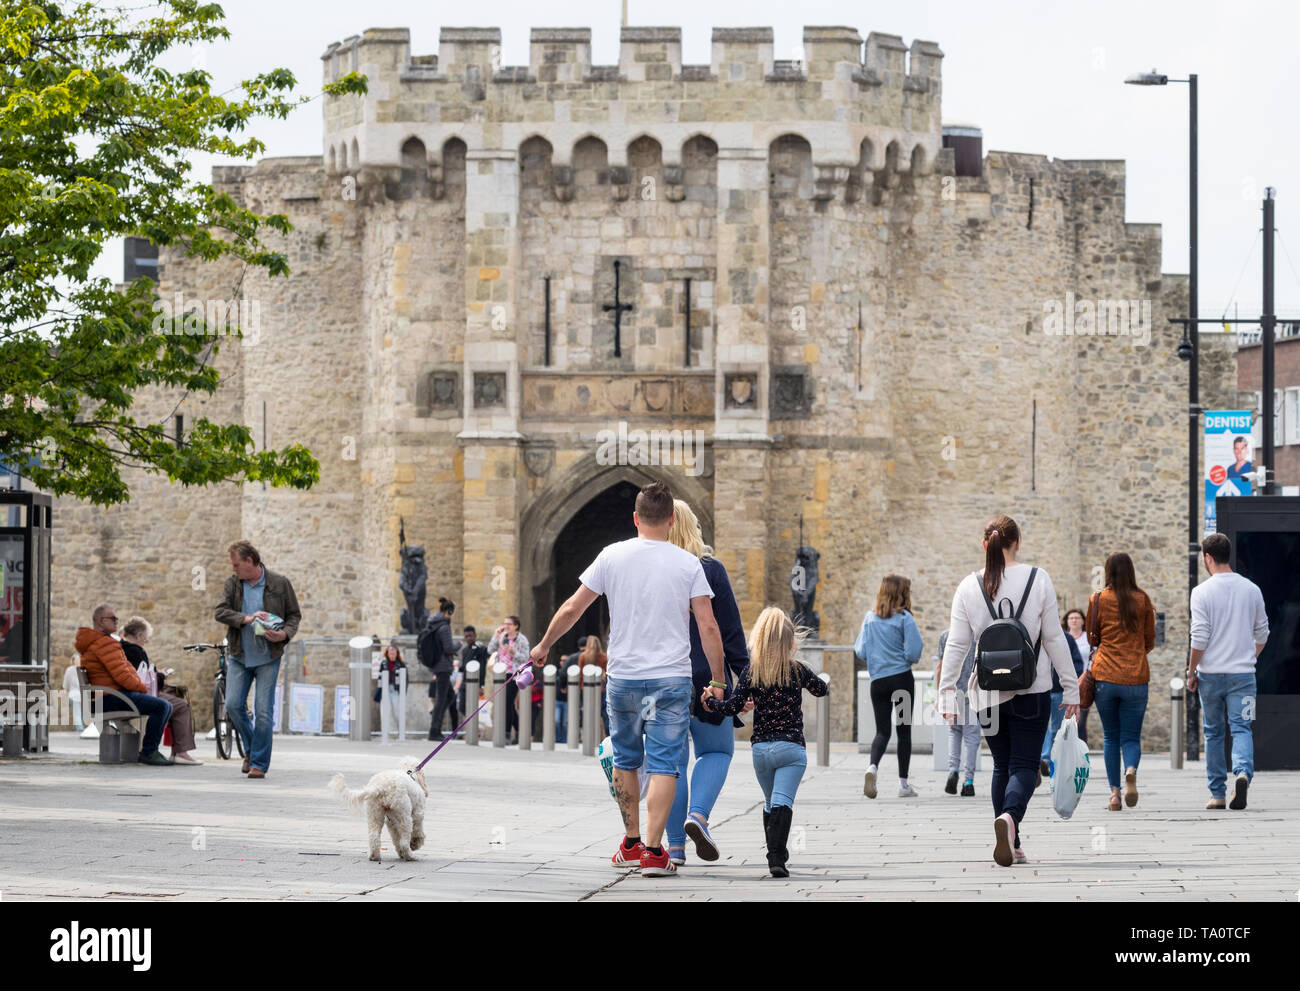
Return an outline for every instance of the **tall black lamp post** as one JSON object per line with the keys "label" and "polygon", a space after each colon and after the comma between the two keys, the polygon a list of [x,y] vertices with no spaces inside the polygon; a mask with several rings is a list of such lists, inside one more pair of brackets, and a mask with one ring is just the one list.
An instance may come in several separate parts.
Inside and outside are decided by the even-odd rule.
{"label": "tall black lamp post", "polygon": [[[1153,71],[1128,77],[1125,82],[1132,85],[1163,86],[1173,82],[1189,84],[1189,284],[1188,317],[1177,351],[1178,359],[1189,362],[1188,426],[1188,599],[1198,583],[1201,527],[1199,501],[1202,484],[1199,468],[1199,447],[1201,434],[1199,398],[1198,286],[1198,224],[1197,75],[1192,73],[1185,79],[1173,79]],[[1187,703],[1187,759],[1199,760],[1199,699],[1195,693],[1189,693]]]}

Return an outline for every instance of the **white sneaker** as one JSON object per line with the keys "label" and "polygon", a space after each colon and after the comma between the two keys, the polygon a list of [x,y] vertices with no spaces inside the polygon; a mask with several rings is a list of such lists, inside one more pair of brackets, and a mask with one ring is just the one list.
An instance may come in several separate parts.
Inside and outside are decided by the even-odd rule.
{"label": "white sneaker", "polygon": [[912,798],[919,797],[918,793],[909,784],[905,786],[900,786],[898,797],[903,798]]}
{"label": "white sneaker", "polygon": [[173,751],[172,759],[175,764],[179,764],[197,766],[202,766],[204,762],[191,756],[186,753],[180,753]]}

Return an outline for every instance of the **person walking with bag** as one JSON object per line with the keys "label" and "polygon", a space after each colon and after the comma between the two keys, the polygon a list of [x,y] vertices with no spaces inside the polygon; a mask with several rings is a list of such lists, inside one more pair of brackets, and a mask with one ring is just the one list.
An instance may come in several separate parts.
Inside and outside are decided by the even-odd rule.
{"label": "person walking with bag", "polygon": [[451,700],[451,686],[452,660],[455,650],[449,622],[455,610],[455,603],[444,597],[439,597],[439,611],[430,617],[423,632],[417,642],[417,652],[421,664],[430,670],[434,677],[429,692],[435,698],[427,740],[439,741],[443,739],[442,724]]}
{"label": "person walking with bag", "polygon": [[[735,746],[735,726],[742,725],[736,716],[727,717],[704,708],[696,700],[712,679],[711,668],[700,638],[698,626],[692,616],[690,630],[693,691],[690,724],[690,742],[695,752],[695,764],[688,778],[689,748],[683,747],[679,765],[676,796],[668,820],[667,831],[669,854],[678,865],[685,863],[685,838],[693,840],[697,856],[704,861],[717,861],[720,852],[708,828],[709,817],[727,777]],[[713,595],[713,611],[723,642],[725,680],[728,692],[749,661],[745,632],[725,566],[714,557],[712,548],[705,544],[697,517],[687,502],[676,498],[669,541],[699,558]]]}
{"label": "person walking with bag", "polygon": [[1203,716],[1207,780],[1211,796],[1207,809],[1224,809],[1226,796],[1225,729],[1231,731],[1234,795],[1227,807],[1238,811],[1246,808],[1247,790],[1254,776],[1252,727],[1256,689],[1256,660],[1268,642],[1269,626],[1261,590],[1254,583],[1233,571],[1230,565],[1232,547],[1228,536],[1215,533],[1206,538],[1201,547],[1202,560],[1210,576],[1191,593],[1191,647],[1187,688],[1199,692]]}
{"label": "person walking with bag", "polygon": [[[652,482],[638,492],[632,519],[639,536],[606,546],[580,577],[578,588],[553,616],[541,641],[530,652],[534,665],[543,665],[552,646],[577,622],[601,593],[607,597],[610,619],[607,706],[613,752],[613,785],[626,833],[609,862],[617,870],[640,870],[642,877],[674,876],[678,867],[660,844],[674,799],[681,750],[686,746],[693,682],[690,656],[689,617],[695,615],[712,676],[705,693],[720,698],[724,690],[723,649],[711,602],[713,594],[698,558],[667,541],[675,513],[672,493],[664,483]],[[646,835],[641,841],[638,770],[644,763],[649,774]]]}
{"label": "person walking with bag", "polygon": [[1147,706],[1150,675],[1147,654],[1155,645],[1155,611],[1147,594],[1136,584],[1134,566],[1128,553],[1112,553],[1105,561],[1105,588],[1091,596],[1086,626],[1091,646],[1095,648],[1090,673],[1094,686],[1094,703],[1102,724],[1104,760],[1111,793],[1108,804],[1109,811],[1121,811],[1120,767],[1122,757],[1124,770],[1123,804],[1133,807],[1138,803],[1137,770],[1141,755],[1141,732]]}
{"label": "person walking with bag", "polygon": [[877,794],[876,780],[879,763],[885,753],[895,720],[898,734],[899,798],[915,798],[918,794],[908,783],[911,748],[911,726],[913,710],[914,682],[912,667],[921,657],[923,646],[919,631],[911,612],[910,579],[890,573],[881,581],[873,610],[867,613],[854,647],[855,655],[866,662],[870,677],[869,690],[876,725],[869,765],[864,777],[863,794],[873,800]]}
{"label": "person walking with bag", "polygon": [[736,716],[751,699],[755,713],[751,745],[755,774],[764,795],[764,822],[769,870],[773,878],[789,877],[787,841],[791,827],[794,799],[807,765],[801,702],[804,689],[817,698],[828,694],[828,683],[794,658],[802,639],[786,612],[770,605],[763,610],[752,628],[749,645],[750,663],[742,673],[733,693],[722,701],[705,691],[700,698],[701,704],[724,716]]}
{"label": "person walking with bag", "polygon": [[[1063,722],[1061,705],[1063,696],[1063,689],[1057,673],[1052,670],[1052,686],[1049,694],[1051,715],[1048,729],[1044,738],[1040,760],[1040,771],[1045,776],[1052,774],[1052,765],[1050,756],[1054,739]],[[1074,638],[1068,634],[1068,613],[1061,623],[1063,630],[1067,633],[1066,640],[1076,674],[1076,680],[1083,675],[1085,667],[1084,659]],[[1087,716],[1081,705],[1080,727],[1079,734],[1082,741],[1086,743],[1082,729],[1082,719]]]}
{"label": "person walking with bag", "polygon": [[[1081,677],[1091,669],[1092,650],[1086,631],[1086,614],[1082,609],[1072,608],[1065,614],[1065,629],[1068,640],[1074,643],[1075,649],[1082,661]],[[1088,741],[1087,726],[1092,698],[1090,694],[1086,699],[1081,695],[1080,711],[1078,721],[1078,737],[1086,745]]]}
{"label": "person walking with bag", "polygon": [[[1006,515],[997,515],[983,529],[984,569],[964,578],[954,595],[937,706],[951,727],[958,717],[956,688],[962,660],[973,639],[976,644],[975,665],[966,691],[981,690],[976,703],[994,764],[990,793],[995,814],[993,860],[1004,868],[1026,860],[1020,841],[1021,824],[1038,781],[1040,748],[1049,720],[1051,670],[1056,670],[1063,687],[1064,718],[1078,715],[1078,690],[1067,645],[1057,617],[1056,592],[1046,571],[1017,562],[1022,537],[1017,523]],[[1041,663],[1044,651],[1050,663]]]}

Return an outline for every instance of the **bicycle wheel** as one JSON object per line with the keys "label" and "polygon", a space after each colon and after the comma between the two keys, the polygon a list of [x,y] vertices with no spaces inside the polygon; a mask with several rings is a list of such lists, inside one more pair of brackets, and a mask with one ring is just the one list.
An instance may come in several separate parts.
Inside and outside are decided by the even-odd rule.
{"label": "bicycle wheel", "polygon": [[227,715],[225,701],[225,683],[224,678],[219,676],[216,680],[214,687],[213,714],[216,737],[217,754],[220,759],[228,759],[232,756],[229,735],[233,730]]}

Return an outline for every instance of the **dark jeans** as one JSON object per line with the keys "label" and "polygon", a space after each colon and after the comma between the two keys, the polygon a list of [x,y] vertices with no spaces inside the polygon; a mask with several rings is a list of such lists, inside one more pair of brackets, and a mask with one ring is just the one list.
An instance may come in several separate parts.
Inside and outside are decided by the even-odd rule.
{"label": "dark jeans", "polygon": [[505,696],[506,724],[507,741],[511,738],[511,734],[517,734],[519,726],[517,703],[518,687],[512,676],[507,685]]}
{"label": "dark jeans", "polygon": [[914,676],[909,670],[894,675],[869,679],[869,690],[876,726],[876,730],[871,749],[871,764],[878,766],[886,750],[895,718],[895,713],[899,712],[900,722],[897,727],[898,737],[897,753],[900,778],[907,778],[911,753],[911,725],[913,706]]}
{"label": "dark jeans", "polygon": [[1020,824],[1035,789],[1039,770],[1040,750],[1050,717],[1050,692],[1017,694],[999,706],[996,712],[986,709],[981,714],[981,724],[997,732],[984,731],[994,762],[991,786],[991,794],[995,817],[1009,812],[1016,826],[1016,847],[1020,847]]}
{"label": "dark jeans", "polygon": [[436,672],[435,677],[435,700],[431,722],[431,735],[441,734],[444,718],[450,704],[453,710],[453,729],[456,724],[454,720],[454,705],[450,688],[451,672]]}
{"label": "dark jeans", "polygon": [[[147,717],[146,729],[140,745],[140,756],[146,756],[158,750],[164,730],[172,714],[172,705],[163,698],[151,696],[147,694],[124,690],[123,694],[130,698],[140,712]],[[103,715],[108,716],[116,712],[130,711],[116,697],[105,694],[103,698]]]}

